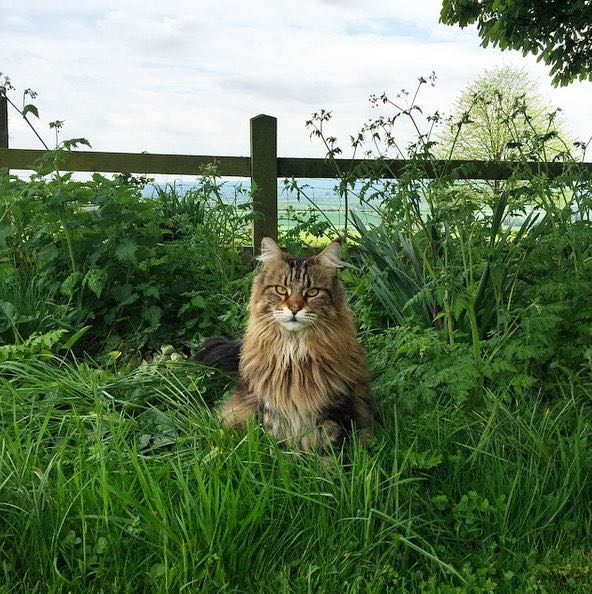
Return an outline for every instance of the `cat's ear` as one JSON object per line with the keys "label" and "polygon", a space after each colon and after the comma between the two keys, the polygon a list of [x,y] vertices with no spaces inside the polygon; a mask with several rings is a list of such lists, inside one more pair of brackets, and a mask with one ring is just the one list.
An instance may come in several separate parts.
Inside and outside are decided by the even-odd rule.
{"label": "cat's ear", "polygon": [[345,265],[340,258],[341,246],[341,240],[336,240],[332,242],[315,257],[315,261],[320,264],[329,267],[337,269]]}
{"label": "cat's ear", "polygon": [[257,259],[263,263],[275,260],[280,260],[284,259],[284,254],[280,248],[274,240],[268,237],[263,237],[261,244],[261,252]]}

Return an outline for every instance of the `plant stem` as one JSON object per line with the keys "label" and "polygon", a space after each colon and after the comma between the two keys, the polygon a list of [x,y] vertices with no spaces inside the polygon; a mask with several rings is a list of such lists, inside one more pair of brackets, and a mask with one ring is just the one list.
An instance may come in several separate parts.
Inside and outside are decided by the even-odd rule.
{"label": "plant stem", "polygon": [[7,94],[3,94],[9,104],[21,115],[33,132],[42,144],[46,150],[50,150],[48,146],[25,115],[23,113],[10,99]]}

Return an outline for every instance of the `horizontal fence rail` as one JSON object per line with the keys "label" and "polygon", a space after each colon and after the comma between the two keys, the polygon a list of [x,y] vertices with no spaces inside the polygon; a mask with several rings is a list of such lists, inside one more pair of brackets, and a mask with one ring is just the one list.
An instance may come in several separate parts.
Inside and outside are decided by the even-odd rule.
{"label": "horizontal fence rail", "polygon": [[418,178],[433,179],[452,173],[459,180],[503,180],[511,178],[526,179],[543,172],[552,178],[561,176],[568,168],[577,168],[592,174],[592,163],[565,164],[558,162],[521,162],[470,160],[446,160],[414,161],[399,159],[374,160],[368,159],[338,159],[330,160],[314,158],[278,158],[278,177],[311,178],[336,178],[340,172],[344,174],[354,171],[359,178],[370,177],[376,165],[380,165],[381,176],[386,179],[396,179],[410,171]]}
{"label": "horizontal fence rail", "polygon": [[[63,154],[62,169],[70,171],[148,174],[198,175],[203,166],[216,164],[217,175],[223,176],[251,177],[251,158],[246,156],[219,156],[84,151],[71,151]],[[454,171],[455,177],[462,180],[505,180],[509,178],[526,179],[543,172],[552,178],[561,176],[568,168],[592,174],[592,163],[588,162],[566,164],[559,162],[521,162],[469,160],[436,160],[423,162],[396,159],[380,161],[383,168],[382,178],[400,178],[411,165],[415,174],[426,179],[433,179]],[[330,160],[319,158],[277,157],[277,178],[308,178],[331,179],[339,177],[339,173],[348,173],[355,170],[360,178],[370,177],[372,169],[378,162],[368,159],[338,159]],[[0,168],[24,170],[34,169],[36,162],[47,153],[43,150],[0,148]]]}
{"label": "horizontal fence rail", "polygon": [[[71,151],[63,153],[63,160],[60,160],[60,166],[63,170],[82,172],[97,172],[151,174],[177,174],[198,175],[202,167],[214,163],[218,163],[218,170],[223,175],[227,176],[250,177],[251,158],[247,157],[223,156],[207,156],[172,154],[131,153],[113,152],[83,151]],[[29,170],[47,152],[42,150],[16,149],[0,149],[0,168]]]}
{"label": "horizontal fence rail", "polygon": [[[396,179],[409,173],[419,179],[434,179],[450,173],[461,180],[504,180],[509,178],[526,179],[538,174],[544,174],[550,177],[558,177],[568,170],[592,175],[592,163],[518,162],[467,160],[449,160],[411,161],[400,159],[378,161],[369,159],[337,159],[277,157],[277,119],[271,116],[260,115],[250,119],[250,156],[225,156],[79,151],[67,151],[60,155],[59,167],[66,171],[153,174],[199,175],[202,167],[215,163],[217,175],[224,176],[250,177],[254,189],[253,206],[256,216],[253,223],[253,245],[256,250],[263,236],[277,237],[278,214],[277,203],[277,178],[308,178],[331,179],[354,172],[358,178],[373,177],[378,170],[383,179]],[[8,148],[8,121],[6,100],[0,96],[0,168],[24,170],[34,169],[36,163],[47,151]]]}

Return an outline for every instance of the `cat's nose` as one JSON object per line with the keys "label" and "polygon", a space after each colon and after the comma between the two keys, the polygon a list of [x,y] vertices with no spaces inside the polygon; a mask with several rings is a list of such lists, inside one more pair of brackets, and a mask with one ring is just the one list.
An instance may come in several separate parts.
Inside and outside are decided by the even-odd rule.
{"label": "cat's nose", "polygon": [[303,303],[300,301],[292,301],[287,303],[288,307],[293,314],[294,315],[296,315],[303,307]]}

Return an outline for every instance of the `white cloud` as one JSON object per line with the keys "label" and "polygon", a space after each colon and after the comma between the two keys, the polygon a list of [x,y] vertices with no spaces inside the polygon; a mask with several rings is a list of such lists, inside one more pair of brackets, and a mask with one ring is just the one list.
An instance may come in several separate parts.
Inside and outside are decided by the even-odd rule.
{"label": "white cloud", "polygon": [[[332,132],[345,141],[372,112],[367,101],[369,94],[414,87],[418,76],[437,71],[437,87],[427,89],[422,103],[445,112],[463,86],[486,69],[503,64],[524,65],[530,74],[541,79],[541,86],[552,102],[564,107],[567,125],[576,135],[592,134],[592,115],[587,107],[592,83],[577,83],[564,89],[551,89],[545,67],[519,54],[480,48],[476,31],[446,27],[438,23],[440,0],[409,3],[395,0],[278,2],[222,0],[215,2],[90,0],[83,4],[70,0],[50,3],[33,0],[10,3],[0,22],[0,71],[8,73],[20,88],[32,87],[40,92],[37,102],[43,121],[66,119],[64,137],[87,136],[97,150],[140,151],[205,154],[248,154],[249,118],[262,112],[278,116],[279,150],[282,155],[323,156],[321,144],[311,141],[303,124],[313,111],[323,108],[333,110]],[[11,146],[35,147],[35,140],[23,123],[11,117]]]}

